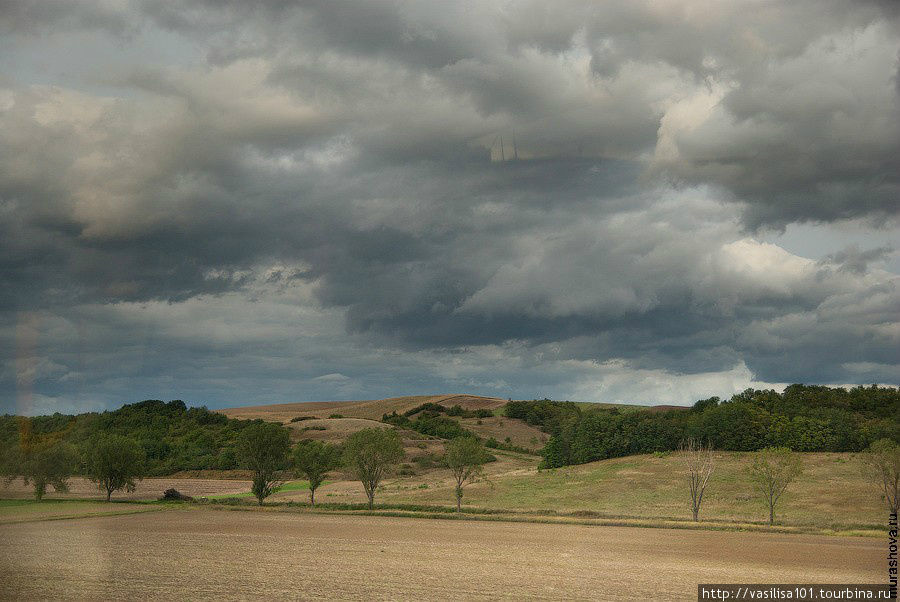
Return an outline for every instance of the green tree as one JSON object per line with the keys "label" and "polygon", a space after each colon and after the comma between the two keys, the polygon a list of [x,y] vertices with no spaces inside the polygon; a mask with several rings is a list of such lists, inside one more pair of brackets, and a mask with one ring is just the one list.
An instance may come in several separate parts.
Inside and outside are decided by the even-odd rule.
{"label": "green tree", "polygon": [[775,507],[790,483],[802,474],[802,459],[788,448],[782,447],[768,447],[760,450],[754,454],[754,459],[750,472],[751,481],[755,489],[765,502],[769,510],[769,525],[773,524]]}
{"label": "green tree", "polygon": [[33,484],[35,497],[39,502],[51,485],[56,492],[68,492],[68,480],[75,468],[75,455],[73,447],[62,440],[62,433],[38,435],[33,432],[33,418],[18,418],[19,445],[12,443],[7,447],[2,467],[8,483],[18,477],[22,478],[25,485]]}
{"label": "green tree", "polygon": [[341,458],[341,450],[339,446],[311,440],[305,440],[297,444],[293,451],[293,465],[298,477],[304,477],[308,480],[310,493],[310,505],[315,507],[315,491],[322,483],[327,473],[339,466]]}
{"label": "green tree", "polygon": [[26,485],[33,484],[35,498],[40,501],[46,492],[48,486],[52,486],[56,492],[68,492],[68,480],[74,471],[75,461],[75,454],[71,445],[58,441],[40,441],[30,445],[21,455],[21,475]]}
{"label": "green tree", "polygon": [[461,512],[461,500],[463,496],[463,488],[468,483],[473,482],[483,475],[483,465],[491,458],[479,441],[473,437],[461,436],[450,441],[446,444],[445,463],[450,469],[456,483],[455,489],[457,512]]}
{"label": "green tree", "polygon": [[345,463],[357,479],[361,481],[367,496],[369,509],[373,508],[375,492],[382,478],[403,458],[404,452],[402,442],[399,436],[395,431],[381,428],[366,428],[352,434],[344,444],[344,459]]}
{"label": "green tree", "polygon": [[895,442],[888,439],[879,439],[870,446],[864,456],[864,460],[869,470],[870,475],[880,488],[884,499],[891,512],[897,513],[900,506],[900,447]]}
{"label": "green tree", "polygon": [[252,472],[252,492],[258,501],[259,505],[263,504],[264,499],[276,491],[283,482],[280,472],[285,468],[290,450],[289,432],[279,424],[262,422],[257,422],[244,428],[238,437],[237,454],[242,464]]}
{"label": "green tree", "polygon": [[136,486],[135,480],[141,480],[143,476],[145,457],[143,449],[138,442],[125,436],[112,434],[104,436],[94,441],[85,455],[85,475],[102,489],[106,491],[106,498],[108,502],[114,491],[124,490],[130,492],[134,491]]}
{"label": "green tree", "polygon": [[20,463],[20,456],[17,443],[13,441],[6,441],[0,440],[0,476],[10,482],[19,476],[18,468]]}
{"label": "green tree", "polygon": [[556,468],[570,464],[570,451],[566,441],[561,435],[552,435],[549,440],[541,452],[544,458],[540,464],[542,468]]}

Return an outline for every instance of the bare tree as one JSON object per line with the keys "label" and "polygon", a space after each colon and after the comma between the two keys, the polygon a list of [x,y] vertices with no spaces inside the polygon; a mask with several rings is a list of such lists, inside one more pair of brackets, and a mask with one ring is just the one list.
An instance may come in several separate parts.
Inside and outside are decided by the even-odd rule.
{"label": "bare tree", "polygon": [[699,522],[699,512],[703,499],[704,493],[714,469],[714,459],[711,444],[705,445],[700,441],[691,438],[681,444],[679,449],[682,460],[686,468],[689,479],[693,520]]}
{"label": "bare tree", "polygon": [[774,508],[790,483],[802,473],[802,459],[788,448],[782,447],[767,447],[756,452],[750,474],[754,487],[767,504],[769,511],[769,524],[774,524]]}
{"label": "bare tree", "polygon": [[881,439],[871,444],[864,456],[864,460],[872,477],[881,488],[883,497],[890,511],[897,514],[900,504],[900,447],[895,442],[888,439]]}

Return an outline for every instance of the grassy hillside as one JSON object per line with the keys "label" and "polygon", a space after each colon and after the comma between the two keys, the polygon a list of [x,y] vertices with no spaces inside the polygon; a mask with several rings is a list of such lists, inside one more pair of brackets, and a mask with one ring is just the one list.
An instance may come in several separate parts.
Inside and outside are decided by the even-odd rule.
{"label": "grassy hillside", "polygon": [[[604,516],[656,519],[690,519],[690,499],[679,454],[630,456],[539,472],[527,457],[496,452],[500,461],[490,468],[488,480],[466,488],[464,503],[474,508],[527,512],[578,513],[589,516],[593,513]],[[876,487],[865,477],[861,453],[806,453],[802,455],[805,472],[787,491],[775,514],[780,524],[840,530],[879,529],[886,525],[887,515]],[[747,477],[753,454],[738,452],[718,452],[716,456],[716,466],[701,512],[702,520],[746,523],[765,522],[767,515],[765,507],[754,495]],[[395,478],[386,482],[379,498],[381,502],[450,505],[453,499],[451,477],[446,470],[435,470],[422,475]],[[357,482],[335,481],[321,489],[321,501],[360,502],[365,498]]]}
{"label": "grassy hillside", "polygon": [[[498,415],[482,418],[453,418],[466,429],[485,439],[492,438],[504,443],[508,437],[510,444],[537,451],[546,443],[548,436],[536,428],[516,419],[502,417],[502,410],[508,401],[497,398],[455,394],[451,395],[413,396],[364,401],[295,403],[222,409],[217,411],[230,418],[259,419],[283,423],[292,430],[294,439],[314,439],[338,443],[354,432],[363,428],[382,428],[386,425],[380,421],[384,415],[396,413],[401,415],[427,403],[435,403],[448,408],[459,406],[467,411],[486,410]],[[428,441],[430,437],[401,428],[401,434],[407,443],[426,441],[429,447],[435,447],[435,443]]]}

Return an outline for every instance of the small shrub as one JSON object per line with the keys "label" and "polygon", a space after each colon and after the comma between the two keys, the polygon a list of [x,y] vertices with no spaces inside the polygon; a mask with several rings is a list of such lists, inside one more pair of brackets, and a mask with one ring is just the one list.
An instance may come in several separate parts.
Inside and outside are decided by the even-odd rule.
{"label": "small shrub", "polygon": [[328,419],[341,419],[345,417],[341,414],[336,413],[329,415]]}
{"label": "small shrub", "polygon": [[314,416],[298,416],[293,418],[289,421],[292,423],[308,420],[312,419],[316,419],[315,418]]}
{"label": "small shrub", "polygon": [[309,431],[313,430],[318,431],[324,431],[328,429],[324,426],[318,425],[314,425],[312,426],[307,426],[302,428],[301,431]]}
{"label": "small shrub", "polygon": [[413,460],[419,469],[424,470],[439,466],[440,462],[440,458],[436,455],[432,453],[421,455],[413,458]]}

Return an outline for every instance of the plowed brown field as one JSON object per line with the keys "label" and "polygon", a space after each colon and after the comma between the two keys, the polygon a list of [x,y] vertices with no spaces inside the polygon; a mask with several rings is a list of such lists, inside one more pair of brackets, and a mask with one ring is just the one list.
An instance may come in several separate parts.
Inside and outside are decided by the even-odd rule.
{"label": "plowed brown field", "polygon": [[697,582],[748,583],[878,582],[885,577],[885,540],[726,532],[487,522],[191,509],[125,516],[28,523],[0,526],[0,599],[379,599],[496,599],[695,600]]}

